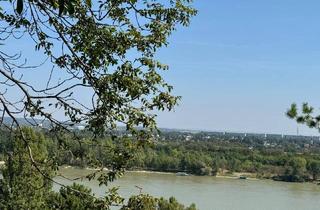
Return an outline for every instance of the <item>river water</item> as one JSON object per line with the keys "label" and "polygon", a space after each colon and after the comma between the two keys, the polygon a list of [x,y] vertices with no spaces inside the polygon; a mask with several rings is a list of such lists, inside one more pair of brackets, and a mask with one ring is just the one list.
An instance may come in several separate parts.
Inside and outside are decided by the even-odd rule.
{"label": "river water", "polygon": [[[168,198],[173,195],[180,202],[189,206],[193,201],[200,210],[320,210],[320,186],[309,183],[293,183],[277,182],[269,180],[245,180],[225,178],[206,177],[194,176],[177,176],[173,174],[145,173],[139,172],[127,172],[124,176],[111,185],[120,187],[119,193],[127,199],[131,195],[138,194],[139,190],[136,186],[143,187],[142,192],[150,194],[154,196]],[[98,196],[102,196],[107,188],[99,187],[97,181],[90,181],[84,180],[79,182],[92,188],[93,192]],[[89,170],[69,168],[61,171],[65,176],[72,178],[87,173]],[[55,177],[56,180],[65,184],[70,184],[72,182],[60,177]],[[54,186],[57,191],[58,186]]]}

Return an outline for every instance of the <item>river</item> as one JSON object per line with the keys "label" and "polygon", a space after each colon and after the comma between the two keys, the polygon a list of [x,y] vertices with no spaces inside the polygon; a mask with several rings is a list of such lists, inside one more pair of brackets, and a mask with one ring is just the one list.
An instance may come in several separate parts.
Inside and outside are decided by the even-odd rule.
{"label": "river", "polygon": [[[124,176],[112,184],[112,186],[119,186],[121,195],[127,198],[131,195],[138,194],[139,190],[135,186],[143,187],[143,193],[147,193],[156,196],[162,196],[166,198],[173,196],[177,198],[179,202],[188,205],[194,202],[199,210],[205,210],[320,210],[320,186],[309,183],[291,183],[279,182],[268,180],[246,180],[223,178],[192,176],[177,176],[173,174],[147,173],[139,172],[127,172]],[[107,188],[99,187],[97,181],[90,181],[84,180],[79,182],[92,188],[93,192],[98,196],[102,196]],[[66,176],[72,178],[87,173],[89,170],[70,168],[60,171]],[[60,177],[55,177],[56,180],[65,184],[69,184],[72,182]],[[56,191],[59,186],[54,186]]]}

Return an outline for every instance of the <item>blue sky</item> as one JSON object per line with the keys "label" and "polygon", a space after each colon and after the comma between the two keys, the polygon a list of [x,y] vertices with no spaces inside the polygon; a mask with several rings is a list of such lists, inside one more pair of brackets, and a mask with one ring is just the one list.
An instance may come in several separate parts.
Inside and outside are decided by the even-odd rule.
{"label": "blue sky", "polygon": [[[159,58],[164,62],[170,65],[170,71],[165,74],[165,78],[174,85],[176,94],[180,95],[184,98],[173,113],[159,113],[159,127],[249,132],[286,133],[296,134],[298,125],[283,114],[292,102],[302,103],[306,101],[318,108],[320,107],[319,92],[320,60],[320,1],[300,1],[288,0],[276,1],[232,0],[218,1],[212,0],[208,1],[198,0],[194,3],[198,11],[198,16],[194,18],[189,28],[179,28],[171,38],[170,46],[159,53]],[[299,134],[319,134],[299,124]]]}
{"label": "blue sky", "polygon": [[[320,104],[319,92],[320,64],[320,1],[272,0],[265,1],[249,0],[226,0],[222,1],[210,0],[195,0],[195,6],[198,10],[198,15],[193,19],[190,27],[186,28],[181,27],[171,36],[169,47],[161,49],[158,54],[159,59],[170,66],[170,71],[163,74],[167,81],[175,87],[175,94],[182,96],[182,100],[174,112],[159,113],[158,121],[159,127],[223,131],[270,133],[285,133],[296,134],[298,125],[293,121],[286,118],[285,112],[292,102],[300,104],[306,101],[318,108]],[[48,78],[47,71],[38,71],[24,76],[36,82],[44,81]],[[17,45],[23,51],[34,50],[33,45],[22,39],[11,43],[16,50]],[[319,133],[299,124],[300,134],[314,135]],[[43,61],[37,56],[32,56],[31,61]]]}

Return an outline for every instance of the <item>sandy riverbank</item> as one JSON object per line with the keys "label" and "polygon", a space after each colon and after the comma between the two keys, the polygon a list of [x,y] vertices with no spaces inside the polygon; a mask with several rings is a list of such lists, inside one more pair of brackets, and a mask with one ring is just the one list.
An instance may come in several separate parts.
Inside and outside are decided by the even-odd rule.
{"label": "sandy riverbank", "polygon": [[[237,172],[230,174],[231,173],[225,174],[219,174],[215,176],[211,176],[214,177],[219,178],[238,179],[242,176],[244,176],[248,178],[246,179],[253,180],[261,180],[259,179],[254,177],[255,175],[256,174],[248,173],[238,173]],[[126,170],[126,173],[136,173],[153,174],[157,174],[172,175],[176,175],[176,172],[165,172],[161,171],[143,170]],[[66,165],[67,166],[62,166],[59,168],[63,169],[67,169],[72,168],[82,169],[82,168],[70,166]],[[92,171],[97,171],[102,169],[98,168],[92,168],[86,167],[88,168],[84,168],[85,170]],[[103,168],[103,171],[108,171],[108,169],[107,168]],[[188,176],[199,176],[197,175],[189,174]]]}

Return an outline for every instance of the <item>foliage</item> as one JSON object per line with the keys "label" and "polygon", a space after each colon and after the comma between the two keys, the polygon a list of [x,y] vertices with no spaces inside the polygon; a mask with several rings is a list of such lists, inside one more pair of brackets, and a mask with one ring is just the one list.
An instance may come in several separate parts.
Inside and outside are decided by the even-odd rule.
{"label": "foliage", "polygon": [[[319,153],[320,149],[320,141],[311,140],[313,143],[307,141],[288,139],[277,140],[271,139],[266,139],[259,143],[259,140],[250,140],[250,136],[243,139],[219,139],[218,137],[207,140],[197,140],[187,141],[170,139],[157,141],[149,147],[141,148],[132,143],[130,138],[126,137],[113,139],[112,136],[96,139],[95,145],[90,146],[86,145],[81,147],[77,144],[73,144],[72,135],[67,135],[61,136],[61,141],[65,144],[69,151],[60,150],[59,143],[54,134],[46,133],[48,155],[59,165],[71,165],[81,167],[94,167],[98,165],[101,167],[105,167],[111,170],[101,174],[110,173],[99,178],[99,173],[88,176],[88,178],[98,178],[101,182],[107,184],[119,175],[112,173],[112,171],[121,169],[114,169],[114,162],[121,162],[125,169],[150,170],[172,172],[177,172],[184,171],[191,174],[200,175],[214,175],[228,172],[253,173],[253,176],[271,178],[274,176],[286,176],[289,182],[294,175],[296,180],[305,181],[312,179],[316,180],[320,172],[318,167],[320,159]],[[265,141],[272,142],[277,142],[277,146],[271,147],[265,145]],[[83,159],[77,157],[80,153],[86,153],[88,157],[95,157]],[[86,143],[87,134],[85,132],[78,134]],[[0,145],[6,145],[11,142],[5,139],[0,139]],[[170,135],[170,133],[162,133],[159,138]],[[310,145],[306,149],[304,145]],[[0,156],[5,154],[1,151]]]}
{"label": "foliage", "polygon": [[[72,135],[62,135],[58,141],[55,136],[48,132],[46,135],[46,145],[49,157],[55,161],[58,165],[71,165],[81,167],[94,167],[98,165],[101,167],[105,167],[112,170],[102,173],[104,175],[98,180],[106,184],[119,176],[112,171],[121,169],[114,169],[114,162],[120,162],[126,169],[135,170],[150,170],[172,172],[177,172],[184,171],[191,174],[200,175],[211,175],[222,174],[228,172],[253,173],[253,176],[268,178],[275,176],[287,181],[300,181],[317,180],[320,173],[320,157],[319,153],[320,149],[320,141],[311,140],[313,143],[307,141],[288,139],[277,140],[271,139],[267,139],[259,143],[259,140],[249,140],[250,136],[243,139],[221,139],[217,137],[209,140],[196,140],[192,141],[174,140],[173,139],[157,141],[149,147],[140,148],[131,142],[130,138],[126,137],[113,139],[112,136],[96,139],[96,144],[91,146],[86,145],[81,147],[77,144],[73,144]],[[0,145],[4,146],[0,152],[0,156],[4,156],[10,142],[7,138],[0,138]],[[69,151],[60,150],[59,143],[60,141],[64,142]],[[277,146],[271,147],[265,146],[265,141],[272,142],[277,142]],[[86,153],[88,158],[82,159],[77,157],[82,153]],[[83,142],[91,140],[85,140],[88,134],[84,133],[78,135],[83,137]],[[92,174],[86,178],[99,178],[99,174]],[[160,137],[171,135],[170,133],[162,133]],[[7,136],[6,132],[2,132],[0,136]],[[304,145],[311,145],[305,149]],[[51,167],[55,165],[50,164]]]}
{"label": "foliage", "polygon": [[[71,0],[67,1],[63,0],[56,1],[58,0],[52,0],[47,3],[47,6],[49,6],[53,8],[54,9],[59,9],[59,14],[62,15],[63,13],[67,13],[71,15],[74,13],[74,5],[82,2],[79,0]],[[16,11],[20,16],[23,11],[24,5],[25,3],[29,3],[28,0],[24,2],[24,0],[17,0],[16,3]],[[89,7],[91,7],[91,0],[87,0],[83,2]]]}
{"label": "foliage", "polygon": [[121,210],[196,210],[196,208],[194,204],[192,204],[188,207],[184,207],[182,204],[178,203],[176,199],[172,197],[171,197],[167,200],[163,198],[158,199],[153,197],[149,195],[139,194],[141,195],[133,196],[129,199],[128,204],[122,207]]}
{"label": "foliage", "polygon": [[[12,145],[11,153],[3,154],[5,158],[9,154],[2,187],[4,193],[3,202],[16,202],[11,197],[21,203],[15,204],[17,208],[38,209],[44,206],[44,195],[46,182],[52,183],[51,169],[56,170],[59,163],[69,163],[109,169],[107,172],[91,175],[85,178],[91,179],[96,178],[100,183],[105,185],[122,175],[124,170],[134,151],[150,142],[154,131],[157,131],[155,110],[172,110],[177,103],[180,97],[172,95],[173,87],[165,82],[161,75],[162,71],[168,70],[168,66],[155,59],[158,49],[168,45],[168,38],[178,25],[188,26],[192,16],[196,15],[196,10],[191,7],[192,0],[155,1],[151,0],[104,0],[100,1],[82,0],[56,0],[48,1],[19,0],[15,1],[0,1],[0,84],[1,88],[0,98],[1,126],[17,135],[13,143],[7,141],[2,150],[4,151]],[[58,202],[64,208],[80,208],[78,194],[91,194],[85,189],[77,185],[61,190],[59,195],[51,195],[56,199],[52,203]],[[21,116],[32,125],[42,127],[45,123],[50,130],[46,134],[50,139],[47,146],[42,146],[42,137],[34,137],[31,130],[22,128],[20,119]],[[112,190],[103,200],[85,197],[84,208],[95,208],[97,203],[108,209],[116,195]],[[48,75],[48,81],[28,79],[26,69],[41,70],[42,75]],[[117,138],[113,133],[119,125],[123,125],[132,138]],[[88,136],[80,137],[72,129],[78,125],[85,125],[90,132]],[[21,54],[21,49],[16,46],[16,38],[35,48]],[[36,57],[44,60],[45,66],[31,63],[29,59]],[[98,138],[109,133],[110,139],[105,142]],[[32,184],[42,190],[29,189],[26,184]],[[27,194],[30,198],[30,203],[25,201]],[[6,116],[10,120],[3,124]],[[89,93],[83,98],[83,92]],[[17,98],[12,99],[12,92]],[[3,203],[5,207],[11,203]],[[16,190],[22,188],[21,193]],[[18,175],[23,178],[17,179]]]}
{"label": "foliage", "polygon": [[[0,209],[7,209],[59,209],[82,210],[90,209],[95,210],[105,209],[109,210],[111,206],[117,206],[122,207],[124,200],[118,193],[118,188],[109,188],[104,197],[98,197],[94,195],[90,189],[82,185],[76,184],[69,186],[61,185],[59,192],[53,192],[52,187],[53,169],[50,163],[47,162],[51,154],[47,152],[52,146],[52,139],[44,136],[42,132],[37,132],[30,128],[23,128],[23,133],[17,132],[12,142],[10,139],[5,139],[7,145],[4,149],[8,152],[4,155],[7,159],[5,168],[1,170],[3,177],[0,183]],[[183,205],[179,204],[173,197],[168,202],[164,199],[159,199],[148,196],[152,200],[157,201],[159,206],[164,206],[159,209],[180,209],[184,210]],[[133,209],[140,209],[139,204],[130,203],[122,208],[129,206]],[[38,164],[34,164],[29,157],[30,154],[28,146],[33,150],[33,160]],[[22,139],[28,140],[28,144],[23,143]],[[90,175],[90,180],[95,177]],[[135,200],[135,196],[129,200]],[[116,157],[120,156],[117,153]]]}
{"label": "foliage", "polygon": [[123,198],[122,198],[117,194],[116,189],[112,189],[108,195],[105,199],[95,197],[92,193],[90,189],[82,185],[76,184],[75,183],[71,186],[61,188],[58,193],[52,192],[49,195],[47,199],[47,207],[50,207],[50,209],[55,209],[88,210],[86,209],[95,210],[99,210],[110,209],[111,205],[119,204],[119,205],[123,202]]}
{"label": "foliage", "polygon": [[[307,103],[303,103],[301,108],[301,112],[300,113],[296,104],[292,104],[290,108],[287,111],[287,116],[292,119],[295,119],[298,123],[307,125],[308,127],[318,129],[320,132],[320,115],[314,113],[314,108]],[[309,171],[311,171],[312,176],[313,180],[317,180],[318,176],[320,173],[320,165],[319,160],[313,160],[309,162],[308,161],[307,167]],[[304,168],[306,164],[303,162],[299,161],[300,163],[300,167]],[[304,165],[303,167],[301,166]]]}
{"label": "foliage", "polygon": [[318,160],[313,160],[309,162],[308,161],[308,165],[307,167],[310,172],[311,172],[313,180],[317,180],[319,175],[320,175],[320,161]]}
{"label": "foliage", "polygon": [[312,128],[320,129],[320,115],[314,115],[314,108],[307,103],[303,103],[301,110],[301,112],[300,114],[296,104],[292,104],[290,108],[290,109],[287,110],[287,116],[292,119],[295,119],[298,123],[305,124],[309,127]]}
{"label": "foliage", "polygon": [[[40,154],[37,147],[32,145],[25,135],[18,117],[22,117],[32,125],[42,127],[46,123],[50,129],[49,154],[47,161],[54,170],[58,164],[67,162],[101,168],[108,167],[108,171],[99,175],[93,174],[88,179],[96,178],[100,183],[105,185],[122,175],[127,163],[133,155],[133,151],[151,141],[153,132],[157,131],[155,111],[172,110],[180,98],[172,94],[173,87],[162,78],[161,73],[169,68],[156,59],[157,50],[168,45],[168,38],[178,25],[188,26],[191,18],[197,13],[191,6],[192,0],[155,1],[151,0],[105,0],[101,1],[79,0],[58,0],[48,1],[19,0],[15,1],[0,1],[0,81],[1,91],[0,98],[1,126],[9,130],[13,130],[21,135],[18,139],[27,149],[29,155],[24,155],[23,161],[25,165],[31,164],[29,171],[35,167],[46,180],[50,180],[42,166],[42,162],[32,158]],[[35,81],[26,75],[26,69],[41,70],[41,75],[47,75],[48,81]],[[78,137],[72,129],[78,125],[84,125],[91,132],[85,137]],[[113,133],[119,125],[123,125],[132,138],[119,138]],[[16,38],[35,48],[21,54],[21,49],[16,46]],[[30,63],[30,59],[36,57],[44,60],[45,65]],[[110,141],[105,143],[97,139],[107,134],[110,136]],[[10,121],[3,123],[6,116]],[[103,148],[97,153],[88,151],[94,151]],[[17,98],[12,99],[12,92]],[[83,92],[88,94],[83,98]]]}
{"label": "foliage", "polygon": [[[1,25],[0,36],[1,44],[10,46],[10,40],[22,37],[17,34],[23,34],[26,40],[33,40],[36,50],[42,52],[57,70],[62,72],[48,71],[49,81],[46,83],[27,81],[17,72],[25,66],[14,63],[22,56],[15,57],[4,51],[0,51],[0,61],[2,65],[0,69],[0,75],[4,81],[2,85],[22,95],[20,102],[12,103],[3,93],[0,101],[3,107],[2,111],[10,117],[16,125],[16,116],[21,113],[28,117],[40,117],[48,120],[52,125],[61,129],[67,129],[77,123],[84,123],[97,135],[114,128],[120,123],[126,126],[128,130],[137,135],[145,132],[135,130],[135,126],[141,126],[148,130],[156,130],[154,110],[171,110],[176,104],[179,97],[171,95],[172,87],[164,81],[160,74],[162,70],[167,70],[168,66],[161,63],[154,57],[158,49],[168,44],[168,37],[176,28],[178,24],[185,26],[189,24],[190,18],[196,14],[196,10],[190,7],[191,0],[178,0],[161,2],[154,1],[120,0],[97,1],[91,2],[78,0],[66,1],[38,1],[24,0],[24,9],[16,9],[16,5],[7,2],[0,4],[0,19]],[[52,112],[52,108],[65,114],[66,120],[62,123]],[[90,103],[81,98],[81,91],[89,92]],[[54,81],[52,74],[62,78]],[[69,12],[71,4],[73,12]],[[19,0],[18,5],[23,1]]]}
{"label": "foliage", "polygon": [[[133,169],[153,170],[158,171],[176,172],[183,171],[197,175],[214,175],[228,172],[253,173],[253,176],[266,178],[279,177],[284,181],[307,181],[312,177],[317,177],[319,174],[317,162],[320,161],[320,156],[317,149],[315,152],[306,150],[289,152],[286,147],[290,145],[290,142],[282,141],[282,146],[272,148],[264,147],[252,149],[247,147],[246,143],[239,144],[234,140],[226,140],[212,139],[209,141],[176,141],[171,139],[167,141],[160,141],[156,143],[153,148],[147,148],[139,151],[128,166]],[[292,179],[293,175],[296,178]]]}
{"label": "foliage", "polygon": [[2,170],[3,178],[1,181],[0,192],[0,209],[45,209],[46,205],[45,201],[47,192],[51,187],[51,182],[40,173],[45,173],[45,177],[52,177],[52,170],[48,167],[47,158],[46,140],[42,133],[35,132],[29,128],[23,128],[23,134],[29,145],[33,151],[33,160],[38,163],[36,167],[31,163],[29,155],[30,155],[29,150],[25,143],[21,141],[20,133],[16,133],[13,141],[10,141],[10,146],[8,149],[7,154],[6,167]]}

